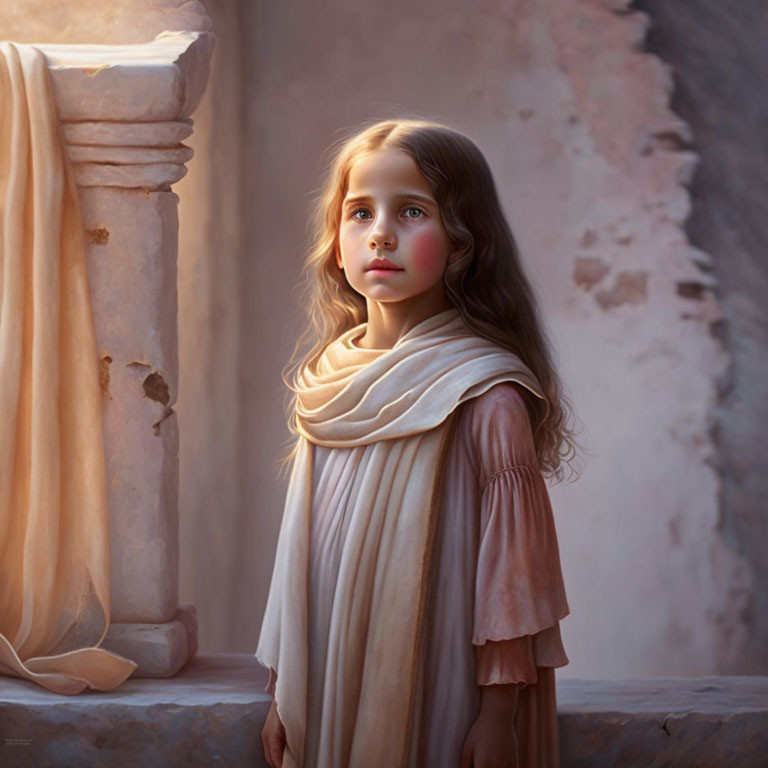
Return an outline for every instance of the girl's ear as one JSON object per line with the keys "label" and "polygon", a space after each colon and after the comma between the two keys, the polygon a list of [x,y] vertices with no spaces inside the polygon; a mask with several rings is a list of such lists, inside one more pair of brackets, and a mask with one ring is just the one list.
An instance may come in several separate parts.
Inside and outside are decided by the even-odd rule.
{"label": "girl's ear", "polygon": [[338,267],[343,271],[343,264],[338,249],[335,249],[335,259]]}

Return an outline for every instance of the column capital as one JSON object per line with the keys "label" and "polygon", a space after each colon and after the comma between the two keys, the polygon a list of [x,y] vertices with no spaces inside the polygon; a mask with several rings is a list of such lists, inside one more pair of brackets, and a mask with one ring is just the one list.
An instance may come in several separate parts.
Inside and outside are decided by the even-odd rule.
{"label": "column capital", "polygon": [[191,114],[201,99],[208,80],[214,37],[210,32],[165,31],[148,43],[125,45],[91,45],[39,44],[35,46],[46,56],[63,132],[78,184],[82,187],[109,187],[167,189],[186,174],[185,164],[194,152],[180,142],[192,133]]}

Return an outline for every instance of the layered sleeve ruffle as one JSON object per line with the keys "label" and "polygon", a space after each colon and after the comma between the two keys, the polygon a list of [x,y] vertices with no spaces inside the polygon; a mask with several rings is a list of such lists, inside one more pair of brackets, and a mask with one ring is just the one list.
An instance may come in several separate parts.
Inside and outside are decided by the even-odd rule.
{"label": "layered sleeve ruffle", "polygon": [[475,611],[472,643],[476,646],[477,682],[482,685],[510,683],[531,684],[537,681],[536,667],[559,667],[568,664],[558,622],[569,613],[562,575],[554,520],[546,484],[539,468],[525,402],[513,383],[498,384],[478,399],[473,416],[473,440],[476,450],[481,491],[481,520],[475,590]]}
{"label": "layered sleeve ruffle", "polygon": [[477,677],[477,685],[505,684],[515,683],[523,686],[536,683],[538,679],[537,667],[562,667],[569,663],[563,646],[558,623],[533,635],[527,635],[509,640],[498,641],[488,641],[484,644],[476,647]]}

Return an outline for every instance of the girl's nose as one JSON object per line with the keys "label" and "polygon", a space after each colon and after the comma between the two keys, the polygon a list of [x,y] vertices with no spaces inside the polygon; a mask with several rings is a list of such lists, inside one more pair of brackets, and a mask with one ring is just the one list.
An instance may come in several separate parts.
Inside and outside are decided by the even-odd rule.
{"label": "girl's nose", "polygon": [[395,238],[393,234],[375,233],[370,236],[369,242],[369,246],[372,250],[376,250],[378,248],[385,248],[390,249],[395,246]]}

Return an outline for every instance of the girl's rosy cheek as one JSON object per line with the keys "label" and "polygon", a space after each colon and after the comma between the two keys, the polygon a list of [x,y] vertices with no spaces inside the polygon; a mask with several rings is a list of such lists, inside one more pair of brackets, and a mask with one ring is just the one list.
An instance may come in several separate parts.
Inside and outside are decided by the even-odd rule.
{"label": "girl's rosy cheek", "polygon": [[413,268],[420,275],[432,275],[437,272],[442,273],[446,261],[445,244],[444,239],[439,232],[425,231],[417,235],[413,242]]}

